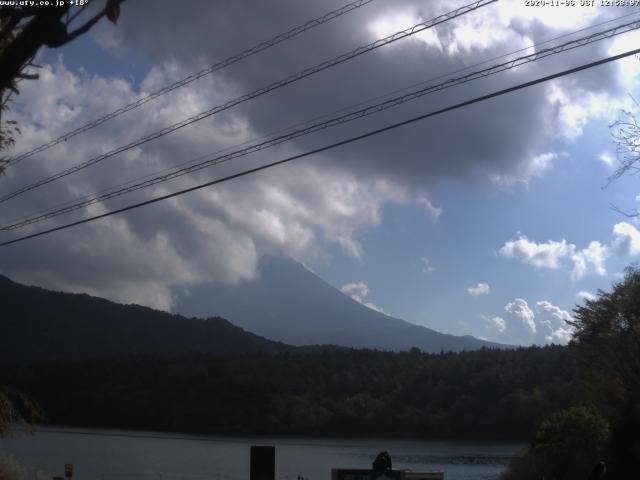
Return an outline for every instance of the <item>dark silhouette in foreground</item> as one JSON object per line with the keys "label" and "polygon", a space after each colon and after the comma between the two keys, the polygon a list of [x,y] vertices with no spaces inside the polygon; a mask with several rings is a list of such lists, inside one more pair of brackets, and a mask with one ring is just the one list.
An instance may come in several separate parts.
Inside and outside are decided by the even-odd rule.
{"label": "dark silhouette in foreground", "polygon": [[378,454],[375,459],[372,465],[373,473],[373,480],[377,479],[387,473],[392,472],[392,462],[390,454],[386,450]]}

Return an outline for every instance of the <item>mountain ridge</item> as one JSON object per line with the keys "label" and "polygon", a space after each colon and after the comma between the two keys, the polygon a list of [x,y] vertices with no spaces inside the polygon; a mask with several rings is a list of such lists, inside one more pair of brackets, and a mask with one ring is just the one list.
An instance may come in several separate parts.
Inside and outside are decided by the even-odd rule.
{"label": "mountain ridge", "polygon": [[484,347],[493,348],[513,348],[512,346],[485,341],[468,335],[462,336],[449,335],[384,314],[371,309],[344,294],[298,262],[288,257],[272,256],[263,259],[259,267],[260,274],[257,279],[234,286],[211,283],[190,288],[188,294],[179,290],[174,290],[175,306],[172,311],[189,316],[205,316],[212,312],[227,318],[234,324],[265,337],[293,345],[318,344],[332,344],[355,348],[368,348],[400,351],[417,347],[426,352],[473,350]]}
{"label": "mountain ridge", "polygon": [[0,274],[0,297],[3,313],[0,323],[0,363],[34,363],[56,361],[80,361],[105,357],[114,357],[135,354],[177,355],[186,353],[237,354],[311,353],[332,346],[298,348],[263,338],[234,325],[222,317],[190,318],[134,304],[124,305],[83,293],[56,292],[38,287],[21,285]]}

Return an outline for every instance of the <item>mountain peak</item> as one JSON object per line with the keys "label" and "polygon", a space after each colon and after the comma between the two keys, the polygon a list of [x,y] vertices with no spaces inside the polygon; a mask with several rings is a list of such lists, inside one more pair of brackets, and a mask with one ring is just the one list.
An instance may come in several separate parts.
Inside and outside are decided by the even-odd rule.
{"label": "mountain peak", "polygon": [[207,316],[214,312],[228,319],[233,323],[265,337],[294,345],[317,344],[334,344],[349,347],[391,350],[407,350],[415,346],[426,352],[473,350],[483,347],[502,348],[508,347],[467,336],[461,337],[442,333],[392,317],[371,309],[339,291],[298,262],[288,257],[270,256],[261,261],[258,277],[251,281],[232,286],[211,283],[190,288],[188,297],[175,290],[176,305],[173,311],[190,316]]}

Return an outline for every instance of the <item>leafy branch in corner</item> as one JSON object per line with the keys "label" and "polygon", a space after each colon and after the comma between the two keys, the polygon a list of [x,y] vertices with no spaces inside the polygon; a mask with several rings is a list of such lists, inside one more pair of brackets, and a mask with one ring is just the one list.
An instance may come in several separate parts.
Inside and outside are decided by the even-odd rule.
{"label": "leafy branch in corner", "polygon": [[[32,62],[41,47],[58,48],[70,42],[87,32],[103,17],[116,24],[120,15],[120,4],[125,0],[106,0],[103,8],[78,26],[74,25],[87,10],[87,3],[71,14],[69,2],[59,6],[0,6],[0,151],[12,147],[15,143],[14,135],[21,133],[14,120],[3,120],[2,115],[9,110],[8,105],[13,95],[19,94],[18,83],[23,80],[34,80],[39,78],[38,74],[30,69],[36,66]],[[7,161],[4,157],[0,162],[0,174],[6,169]]]}

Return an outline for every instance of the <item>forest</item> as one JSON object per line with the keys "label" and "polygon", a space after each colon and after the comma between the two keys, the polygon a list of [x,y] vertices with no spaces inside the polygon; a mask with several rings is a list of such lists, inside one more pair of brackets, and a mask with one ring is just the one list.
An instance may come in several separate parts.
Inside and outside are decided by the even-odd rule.
{"label": "forest", "polygon": [[636,479],[640,464],[640,268],[632,266],[610,292],[603,291],[574,310],[572,341],[566,346],[531,347],[506,350],[488,349],[460,352],[423,353],[417,347],[405,352],[327,348],[226,354],[208,352],[171,354],[139,353],[104,358],[5,364],[0,372],[0,385],[12,386],[0,400],[20,391],[16,408],[38,402],[37,420],[56,425],[238,435],[305,435],[377,437],[529,439],[529,450],[512,462],[503,479]]}
{"label": "forest", "polygon": [[193,354],[173,357],[138,355],[76,363],[61,363],[5,368],[0,372],[0,384],[8,384],[32,396],[44,409],[47,423],[79,426],[225,434],[284,434],[370,436],[528,438],[540,421],[554,410],[568,406],[577,398],[574,357],[569,347],[549,346],[514,350],[483,350],[459,353],[425,354],[416,349],[402,353],[367,350],[337,351],[328,350],[316,355],[266,354],[223,356]]}

